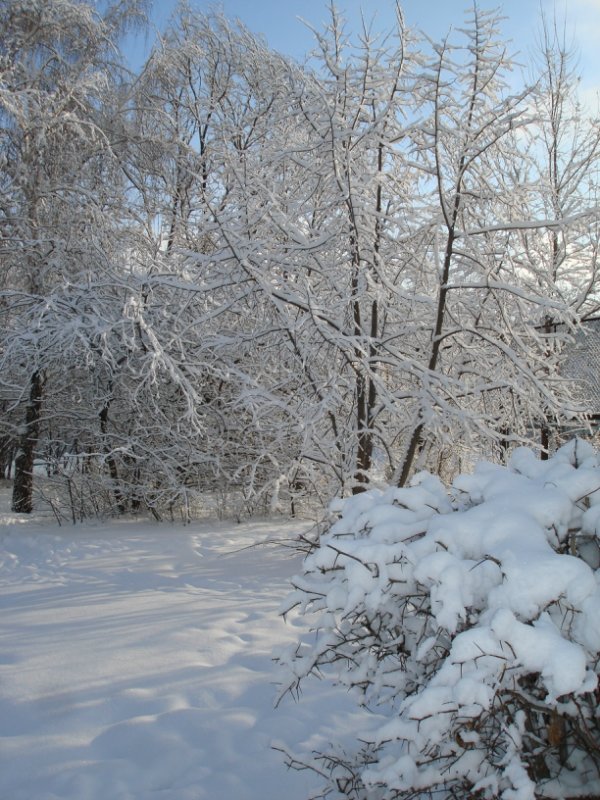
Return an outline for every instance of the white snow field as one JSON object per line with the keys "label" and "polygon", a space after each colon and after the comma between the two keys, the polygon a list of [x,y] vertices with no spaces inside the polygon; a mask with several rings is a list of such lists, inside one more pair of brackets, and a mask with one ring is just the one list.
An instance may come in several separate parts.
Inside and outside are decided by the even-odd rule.
{"label": "white snow field", "polygon": [[0,517],[0,794],[2,800],[296,800],[305,800],[320,780],[312,773],[286,769],[283,756],[272,747],[283,741],[300,742],[310,751],[317,725],[339,729],[350,724],[331,685],[316,686],[298,706],[290,698],[274,709],[278,668],[272,661],[273,648],[297,639],[299,630],[278,617],[279,605],[289,589],[288,577],[298,571],[300,559],[293,549],[265,541],[289,539],[303,527],[298,523],[204,523],[187,526],[134,522],[59,527],[51,522],[3,513]]}

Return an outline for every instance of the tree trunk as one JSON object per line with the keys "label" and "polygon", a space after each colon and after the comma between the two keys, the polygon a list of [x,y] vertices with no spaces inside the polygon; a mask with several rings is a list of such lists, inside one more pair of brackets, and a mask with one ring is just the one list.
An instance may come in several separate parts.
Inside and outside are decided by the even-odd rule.
{"label": "tree trunk", "polygon": [[[455,237],[455,225],[460,207],[461,195],[460,185],[456,191],[452,221],[448,232],[441,283],[438,296],[435,326],[432,335],[432,347],[428,367],[429,373],[433,373],[437,370],[441,341],[441,336],[443,328],[448,290],[447,286],[450,274]],[[408,482],[414,461],[422,442],[422,437],[425,427],[421,413],[419,419],[411,435],[398,483],[398,486],[403,487]]]}
{"label": "tree trunk", "polygon": [[540,433],[541,451],[540,456],[541,460],[549,460],[550,438],[550,429],[548,424],[546,420],[544,420],[541,427]]}
{"label": "tree trunk", "polygon": [[[111,400],[107,398],[99,414],[100,427],[104,442],[104,447],[107,464],[112,483],[112,488],[118,512],[123,515],[126,511],[126,505],[125,500],[119,486],[119,475],[116,461],[107,442],[108,414]],[[109,390],[112,391],[112,384]]]}
{"label": "tree trunk", "polygon": [[35,371],[31,378],[29,399],[25,412],[25,417],[15,463],[15,469],[12,499],[12,511],[18,513],[31,513],[33,506],[33,478],[34,454],[39,435],[44,380],[40,371]]}
{"label": "tree trunk", "polygon": [[354,482],[352,489],[352,494],[357,494],[367,490],[368,474],[372,461],[373,439],[370,421],[370,399],[368,395],[365,376],[360,373],[356,379],[357,420],[358,444]]}

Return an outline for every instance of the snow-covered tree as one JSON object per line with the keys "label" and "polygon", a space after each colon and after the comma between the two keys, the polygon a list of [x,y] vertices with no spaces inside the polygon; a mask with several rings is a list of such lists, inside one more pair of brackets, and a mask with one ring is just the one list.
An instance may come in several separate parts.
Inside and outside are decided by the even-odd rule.
{"label": "snow-covered tree", "polygon": [[[2,328],[2,396],[7,409],[2,426],[16,446],[13,509],[31,512],[34,457],[37,451],[61,455],[89,428],[89,420],[99,416],[105,399],[97,396],[93,364],[98,360],[114,358],[106,349],[112,324],[121,322],[125,298],[115,264],[124,262],[129,246],[125,188],[113,123],[121,111],[120,94],[124,71],[118,69],[118,38],[129,26],[143,20],[142,4],[136,0],[106,5],[101,15],[91,4],[66,0],[37,3],[21,1],[0,3],[0,22],[3,32],[0,56],[0,155],[2,171],[0,223],[3,241],[0,268]],[[42,430],[45,444],[40,446]]]}
{"label": "snow-covered tree", "polygon": [[[515,214],[522,219],[529,215],[552,223],[547,226],[521,230],[514,256],[522,288],[528,292],[543,293],[551,300],[560,302],[568,311],[561,317],[550,303],[543,318],[538,318],[538,329],[544,336],[550,362],[553,352],[560,349],[560,333],[575,329],[580,320],[595,316],[598,311],[598,248],[599,242],[597,177],[600,155],[600,138],[598,122],[598,109],[586,108],[580,101],[575,49],[568,49],[556,18],[553,24],[542,18],[537,58],[534,64],[535,85],[531,100],[532,119],[520,143],[525,156],[519,166],[519,185],[514,194]],[[543,458],[549,453],[552,429],[565,424],[565,419],[556,416],[555,410],[547,408],[539,419],[540,441]]]}
{"label": "snow-covered tree", "polygon": [[540,327],[549,314],[557,321],[572,318],[571,308],[543,281],[527,282],[526,274],[541,275],[544,267],[522,252],[522,235],[546,235],[563,223],[533,206],[519,205],[524,171],[529,160],[526,144],[535,120],[530,110],[532,99],[531,89],[515,90],[510,80],[512,64],[499,34],[497,16],[474,7],[459,38],[453,36],[436,45],[422,72],[423,122],[414,129],[415,160],[423,166],[421,196],[427,204],[429,240],[417,254],[425,266],[420,290],[431,299],[421,313],[421,369],[410,410],[414,423],[408,435],[398,474],[400,486],[407,482],[412,471],[427,459],[428,447],[438,454],[450,443],[469,449],[492,448],[495,442],[535,442],[540,418],[548,411],[558,416],[576,413],[564,383],[557,379],[558,358],[550,350]]}
{"label": "snow-covered tree", "polygon": [[539,272],[523,279],[525,285],[547,282],[547,291],[566,301],[578,316],[594,316],[598,310],[597,282],[598,276],[598,198],[597,175],[600,162],[600,131],[598,123],[598,109],[589,108],[582,103],[579,92],[579,77],[576,64],[577,50],[568,46],[555,18],[553,25],[543,17],[537,59],[533,66],[534,74],[538,72],[533,98],[534,121],[527,131],[527,153],[530,159],[525,162],[521,182],[523,187],[522,206],[556,223],[539,236],[524,231],[522,246],[530,262],[539,264]]}
{"label": "snow-covered tree", "polygon": [[315,193],[305,198],[306,213],[298,220],[294,215],[295,204],[278,210],[279,221],[295,244],[296,267],[289,271],[294,284],[288,290],[299,293],[306,308],[319,307],[319,317],[305,318],[304,332],[295,340],[304,353],[311,353],[311,340],[322,341],[331,363],[313,363],[315,373],[336,369],[337,379],[324,393],[328,398],[330,428],[327,439],[338,468],[341,487],[359,493],[369,481],[372,471],[390,463],[401,416],[394,397],[399,369],[411,357],[415,342],[410,330],[412,292],[406,290],[411,280],[406,255],[414,225],[415,216],[411,206],[417,184],[401,142],[406,138],[405,124],[414,104],[414,54],[399,13],[396,27],[386,37],[374,35],[367,25],[354,42],[345,30],[344,22],[332,5],[329,26],[316,34],[318,46],[313,56],[314,73],[298,103],[298,115],[307,129],[306,143],[312,158],[304,161],[301,183]]}
{"label": "snow-covered tree", "polygon": [[[189,451],[201,466],[202,484],[214,488],[221,484],[239,489],[250,507],[281,479],[293,483],[299,437],[291,411],[300,380],[289,368],[285,342],[281,343],[282,327],[265,286],[269,285],[269,271],[279,244],[273,230],[264,236],[265,199],[271,189],[261,181],[266,169],[275,183],[281,179],[277,151],[292,129],[289,100],[300,72],[240,24],[232,24],[221,15],[196,13],[183,4],[155,48],[145,68],[140,85],[139,120],[146,139],[158,142],[147,192],[160,234],[156,273],[148,286],[176,285],[182,307],[181,322],[188,328],[185,344],[186,370],[193,370],[198,399],[197,412],[206,421],[199,436],[188,438]],[[260,268],[252,273],[247,251],[259,253]]]}

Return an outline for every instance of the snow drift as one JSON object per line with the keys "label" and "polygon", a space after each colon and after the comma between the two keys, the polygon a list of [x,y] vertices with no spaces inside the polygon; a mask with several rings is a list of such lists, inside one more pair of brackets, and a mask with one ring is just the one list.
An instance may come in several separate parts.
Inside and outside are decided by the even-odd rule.
{"label": "snow drift", "polygon": [[45,519],[1,512],[8,499],[0,486],[0,799],[5,800],[269,800],[306,800],[319,781],[315,774],[288,771],[277,745],[291,735],[310,751],[315,718],[324,713],[334,732],[350,724],[332,688],[325,685],[299,710],[293,704],[274,710],[276,670],[271,658],[272,648],[295,635],[276,615],[300,560],[282,541],[306,532],[306,524],[270,520],[242,524],[208,521],[187,526],[130,520],[63,527]]}

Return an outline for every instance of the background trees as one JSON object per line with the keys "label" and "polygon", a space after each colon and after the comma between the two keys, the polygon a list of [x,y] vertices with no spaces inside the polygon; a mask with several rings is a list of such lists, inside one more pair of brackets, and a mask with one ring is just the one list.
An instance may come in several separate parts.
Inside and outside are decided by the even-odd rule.
{"label": "background trees", "polygon": [[[114,39],[120,26],[135,18],[139,10],[134,2],[110,9],[103,19],[88,4],[69,2],[46,3],[2,2],[0,16],[3,33],[0,68],[2,188],[1,224],[3,241],[1,268],[3,330],[2,371],[8,407],[9,438],[16,446],[13,509],[28,512],[32,504],[32,476],[35,453],[47,451],[56,431],[63,442],[68,398],[79,393],[86,352],[91,353],[90,307],[97,302],[89,288],[103,281],[114,253],[121,214],[115,214],[115,197],[119,190],[109,132],[102,127],[101,111],[111,100],[115,76],[112,65]],[[46,442],[40,442],[42,427]],[[87,300],[81,293],[87,287]]]}
{"label": "background trees", "polygon": [[530,107],[538,91],[527,87],[515,91],[509,82],[511,62],[499,37],[496,17],[474,8],[461,40],[447,39],[438,46],[423,71],[422,86],[424,122],[415,132],[418,159],[423,171],[423,196],[429,198],[428,217],[423,226],[431,235],[426,245],[425,293],[431,298],[421,322],[427,331],[420,362],[423,372],[418,378],[419,394],[398,481],[405,485],[421,453],[442,451],[449,440],[456,455],[461,445],[489,448],[494,441],[523,441],[534,439],[546,409],[560,417],[569,407],[568,395],[556,380],[557,366],[539,329],[548,313],[557,321],[570,316],[565,299],[551,292],[545,278],[527,282],[525,274],[543,276],[545,267],[529,252],[523,254],[521,235],[537,240],[555,229],[556,217],[531,206],[519,206],[514,198],[522,196],[527,156],[521,142],[533,134]]}
{"label": "background trees", "polygon": [[548,421],[565,421],[580,413],[559,373],[561,340],[596,306],[595,170],[598,135],[570,99],[573,95],[566,51],[546,28],[542,70],[531,86],[516,87],[495,16],[473,9],[464,32],[431,47],[406,32],[401,17],[387,38],[374,37],[367,27],[353,39],[333,7],[328,28],[315,32],[316,48],[309,66],[300,66],[271,50],[243,26],[181,6],[137,76],[117,68],[118,34],[141,14],[137,3],[109,5],[101,17],[86,3],[54,0],[37,9],[25,2],[3,4],[1,209],[2,433],[4,471],[16,452],[15,510],[31,509],[33,460],[43,461],[77,497],[78,510],[189,509],[195,495],[226,489],[249,511],[261,503],[276,505],[282,491],[328,498],[336,493],[359,492],[384,475],[403,485],[424,465],[450,473],[476,453],[502,452],[514,442],[537,442]]}

